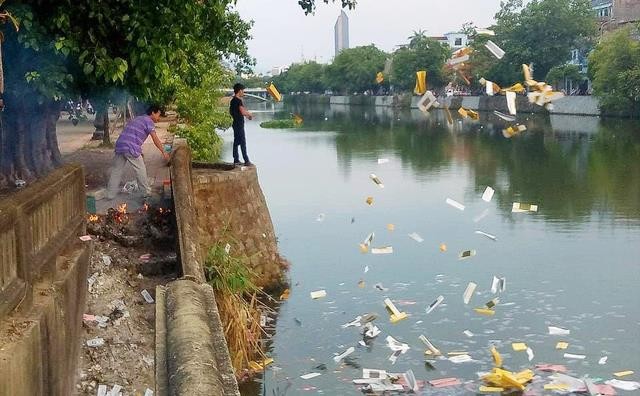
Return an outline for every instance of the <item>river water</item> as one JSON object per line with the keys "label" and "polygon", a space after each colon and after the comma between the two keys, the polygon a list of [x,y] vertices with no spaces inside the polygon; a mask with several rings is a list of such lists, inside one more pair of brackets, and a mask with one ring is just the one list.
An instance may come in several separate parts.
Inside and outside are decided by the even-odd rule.
{"label": "river water", "polygon": [[[424,394],[474,394],[480,384],[477,373],[493,368],[489,345],[496,345],[504,359],[504,367],[515,372],[542,363],[565,364],[571,375],[610,379],[617,371],[636,370],[624,380],[640,380],[640,126],[638,122],[590,117],[519,115],[529,130],[509,140],[501,136],[505,124],[490,113],[481,114],[481,121],[461,120],[455,113],[453,126],[448,124],[443,113],[433,112],[427,117],[418,111],[394,111],[387,108],[329,106],[285,107],[276,113],[262,112],[246,124],[249,155],[258,167],[260,181],[276,228],[281,253],[291,261],[291,297],[280,306],[270,351],[275,363],[266,370],[264,378],[244,388],[244,395],[356,395],[362,393],[351,381],[362,376],[362,367],[401,373],[411,368],[420,381],[456,376],[465,384],[445,389],[424,388]],[[365,313],[376,313],[381,334],[367,347],[360,346],[360,329],[340,326]],[[259,122],[275,117],[282,118],[291,112],[301,113],[306,122],[301,130],[270,130],[259,128]],[[422,334],[443,352],[466,351],[474,361],[456,364],[446,359],[424,356],[425,347],[417,337]],[[393,255],[361,254],[359,244],[374,231],[372,247],[393,246]],[[389,335],[411,347],[392,364],[385,338]],[[392,325],[382,300],[389,297],[409,318]],[[499,296],[494,316],[483,316],[472,310]],[[538,204],[538,212],[512,213],[513,202]],[[506,291],[493,295],[491,291],[493,275],[506,278]],[[534,351],[534,359],[512,349],[512,342],[523,342]],[[469,305],[464,304],[462,295],[469,281],[478,285]],[[338,365],[332,357],[353,346],[356,351]],[[570,330],[570,336],[549,336],[548,325]],[[487,185],[496,190],[489,204],[480,199]],[[425,308],[441,295],[444,303],[427,315]],[[231,161],[230,132],[226,132],[224,158]],[[312,301],[309,292],[326,289],[327,297]],[[448,197],[466,205],[463,212],[445,203]],[[376,173],[385,185],[381,189],[369,179],[370,173]],[[474,257],[459,261],[460,251],[476,250]],[[323,375],[305,381],[299,376],[314,371]],[[566,359],[564,353],[587,355],[584,360]],[[475,233],[477,229],[496,236],[496,241]],[[556,350],[558,340],[569,343],[567,350]],[[420,243],[407,236],[415,232],[425,240]],[[606,365],[597,364],[602,356],[609,356]],[[548,382],[544,373],[536,388]],[[373,196],[372,206],[364,201]],[[373,287],[380,282],[385,290]]]}

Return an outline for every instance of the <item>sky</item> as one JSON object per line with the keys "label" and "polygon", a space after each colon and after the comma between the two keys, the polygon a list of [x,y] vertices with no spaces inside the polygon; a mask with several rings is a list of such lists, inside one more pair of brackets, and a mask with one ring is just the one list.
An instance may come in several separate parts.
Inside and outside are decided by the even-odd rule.
{"label": "sky", "polygon": [[[250,55],[256,58],[257,64],[254,69],[256,73],[265,73],[275,66],[283,66],[303,60],[315,60],[321,63],[329,63],[334,55],[334,24],[340,12],[339,2],[326,4],[319,0],[315,15],[306,16],[295,0],[238,0],[236,9],[244,20],[254,20],[254,25],[251,31],[252,38],[248,43]],[[413,31],[422,29],[430,36],[439,36],[447,32],[459,30],[463,23],[473,21],[478,27],[486,27],[493,23],[493,17],[499,8],[500,0],[359,0],[355,10],[345,10],[349,18],[350,36],[350,47],[373,44],[384,51],[392,51],[397,45],[405,43]]]}

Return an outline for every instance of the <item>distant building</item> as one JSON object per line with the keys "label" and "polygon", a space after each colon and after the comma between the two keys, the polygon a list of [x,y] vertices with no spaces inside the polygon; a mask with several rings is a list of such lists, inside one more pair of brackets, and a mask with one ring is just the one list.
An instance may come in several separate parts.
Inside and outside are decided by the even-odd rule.
{"label": "distant building", "polygon": [[459,32],[450,32],[445,34],[442,36],[434,36],[430,38],[447,45],[453,50],[455,51],[462,48],[468,46],[470,42],[469,38],[466,34]]}
{"label": "distant building", "polygon": [[341,50],[349,48],[349,22],[348,17],[344,11],[341,11],[341,13],[338,17],[334,28],[335,50],[335,55],[337,56]]}
{"label": "distant building", "polygon": [[287,71],[288,70],[288,66],[273,66],[271,70],[271,76],[277,76]]}

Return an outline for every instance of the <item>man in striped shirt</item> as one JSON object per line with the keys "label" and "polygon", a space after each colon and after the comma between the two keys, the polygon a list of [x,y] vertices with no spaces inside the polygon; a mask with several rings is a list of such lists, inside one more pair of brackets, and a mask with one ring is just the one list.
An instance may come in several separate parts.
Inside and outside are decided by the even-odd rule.
{"label": "man in striped shirt", "polygon": [[127,163],[134,168],[138,185],[144,197],[149,197],[151,190],[148,181],[147,173],[142,154],[142,145],[150,134],[155,145],[162,154],[165,160],[169,161],[169,154],[165,152],[162,144],[155,131],[155,123],[159,121],[161,112],[159,106],[153,105],[148,108],[146,115],[136,117],[127,124],[115,144],[115,155],[108,186],[107,198],[111,199],[115,198],[119,190],[123,171]]}

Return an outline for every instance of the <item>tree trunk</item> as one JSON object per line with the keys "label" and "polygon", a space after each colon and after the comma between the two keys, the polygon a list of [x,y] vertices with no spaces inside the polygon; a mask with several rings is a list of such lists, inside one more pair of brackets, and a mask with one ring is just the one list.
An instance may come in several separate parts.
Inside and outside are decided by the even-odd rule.
{"label": "tree trunk", "polygon": [[10,184],[19,179],[30,181],[45,174],[62,162],[57,143],[56,130],[56,123],[59,116],[59,103],[50,101],[40,104],[33,96],[27,95],[21,96],[5,95],[6,109],[1,115],[0,130],[0,183]]}
{"label": "tree trunk", "polygon": [[112,145],[110,135],[110,122],[109,118],[108,105],[105,105],[104,110],[101,114],[103,118],[102,122],[103,126],[103,145],[107,146],[111,146]]}

